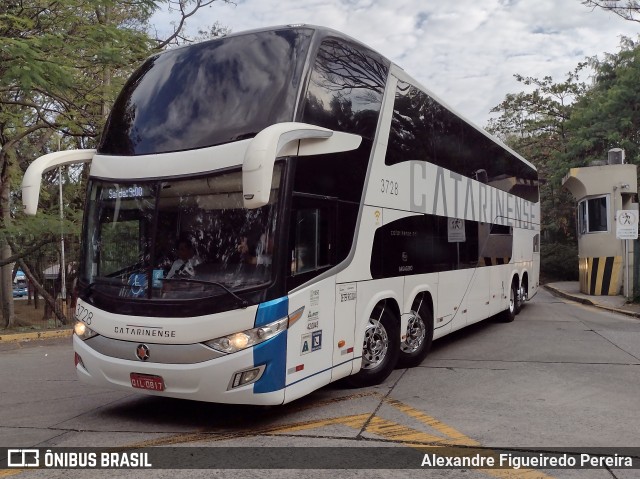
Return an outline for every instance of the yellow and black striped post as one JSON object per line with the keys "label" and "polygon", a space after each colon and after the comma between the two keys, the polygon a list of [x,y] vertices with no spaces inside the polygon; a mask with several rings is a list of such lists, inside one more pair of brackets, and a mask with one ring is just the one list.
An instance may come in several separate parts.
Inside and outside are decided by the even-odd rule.
{"label": "yellow and black striped post", "polygon": [[611,257],[591,257],[579,259],[580,292],[591,295],[618,295],[620,286],[620,275],[622,267],[622,256],[615,256]]}

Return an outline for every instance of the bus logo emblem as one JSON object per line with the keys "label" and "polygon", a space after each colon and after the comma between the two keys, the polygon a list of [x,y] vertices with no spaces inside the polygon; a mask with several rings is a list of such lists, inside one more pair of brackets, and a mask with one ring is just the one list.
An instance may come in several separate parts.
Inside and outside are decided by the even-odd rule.
{"label": "bus logo emblem", "polygon": [[136,355],[139,360],[144,361],[148,360],[150,356],[150,351],[147,345],[143,344],[141,344],[137,346],[136,351]]}

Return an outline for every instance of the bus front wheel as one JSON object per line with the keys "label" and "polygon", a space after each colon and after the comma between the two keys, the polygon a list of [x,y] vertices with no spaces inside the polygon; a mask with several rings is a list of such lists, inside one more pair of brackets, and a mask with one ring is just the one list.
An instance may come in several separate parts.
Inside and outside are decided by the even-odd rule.
{"label": "bus front wheel", "polygon": [[363,344],[362,364],[359,372],[348,378],[348,382],[354,387],[363,387],[377,385],[386,379],[391,373],[397,364],[399,353],[399,337],[398,320],[394,312],[384,305],[378,305],[371,314],[365,329]]}

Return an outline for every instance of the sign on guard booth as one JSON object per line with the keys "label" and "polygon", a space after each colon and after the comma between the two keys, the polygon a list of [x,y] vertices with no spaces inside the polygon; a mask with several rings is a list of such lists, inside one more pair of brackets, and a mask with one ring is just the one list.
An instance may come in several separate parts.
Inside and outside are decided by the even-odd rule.
{"label": "sign on guard booth", "polygon": [[626,240],[630,239],[633,240],[638,239],[638,211],[634,210],[618,210],[616,213],[616,238]]}

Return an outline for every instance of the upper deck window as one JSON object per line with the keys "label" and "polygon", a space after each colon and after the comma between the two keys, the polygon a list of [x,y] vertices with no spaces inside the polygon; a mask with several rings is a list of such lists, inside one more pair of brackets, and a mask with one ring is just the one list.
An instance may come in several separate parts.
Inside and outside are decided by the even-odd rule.
{"label": "upper deck window", "polygon": [[374,138],[390,63],[377,53],[343,39],[328,38],[323,41],[318,50],[309,83],[302,121],[334,130],[357,134],[369,139]]}
{"label": "upper deck window", "polygon": [[387,165],[408,161],[426,161],[479,181],[534,203],[539,200],[537,171],[531,167],[480,131],[449,110],[425,92],[405,82],[399,81],[397,88],[387,153],[385,160]]}
{"label": "upper deck window", "polygon": [[207,147],[252,137],[270,124],[293,120],[296,99],[312,33],[310,29],[299,28],[268,31],[227,37],[173,50],[151,57],[129,80],[116,101],[104,131],[98,151],[103,154],[124,155],[139,155],[161,153]]}

